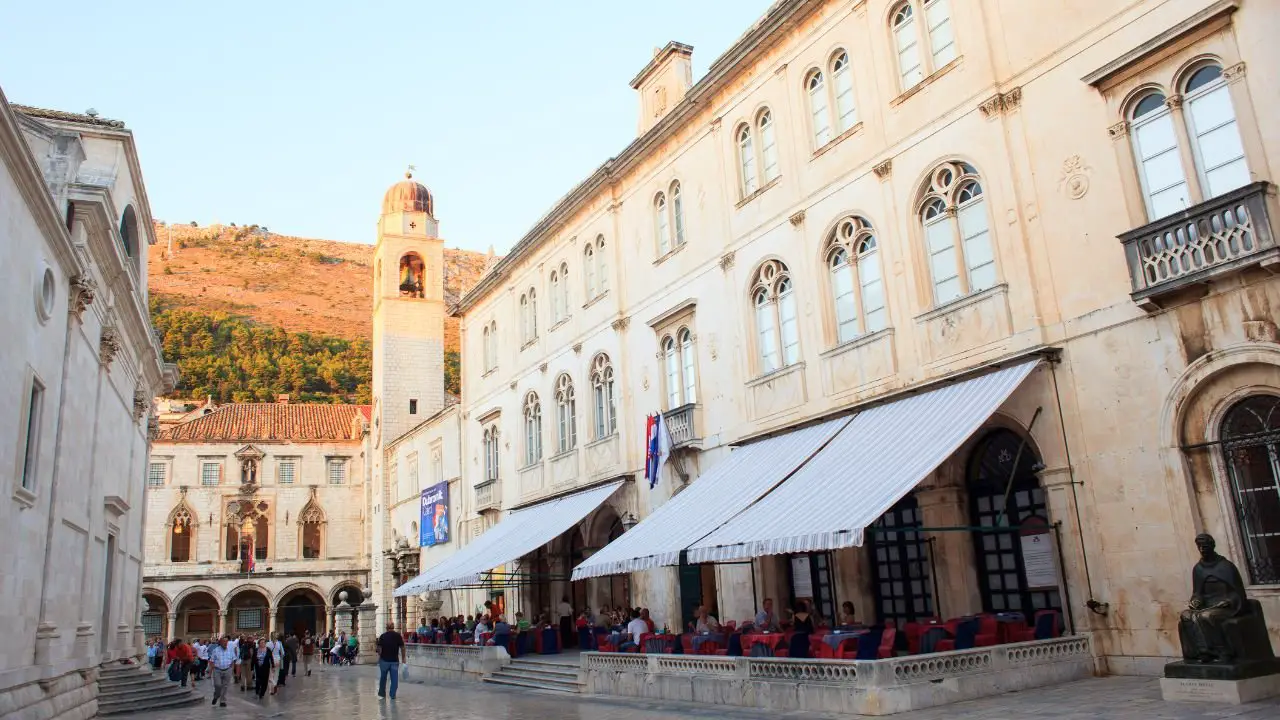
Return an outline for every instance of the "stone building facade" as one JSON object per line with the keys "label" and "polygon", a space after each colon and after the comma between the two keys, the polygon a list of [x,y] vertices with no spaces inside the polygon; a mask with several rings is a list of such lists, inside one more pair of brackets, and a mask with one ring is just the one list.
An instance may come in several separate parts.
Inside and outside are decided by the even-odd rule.
{"label": "stone building facade", "polygon": [[350,405],[290,404],[284,399],[277,403],[228,404],[162,428],[154,444],[146,472],[147,519],[141,621],[149,637],[192,638],[228,633],[311,632],[316,635],[337,627],[336,613],[354,614],[365,599],[369,581],[367,446],[370,408]]}
{"label": "stone building facade", "polygon": [[[575,603],[648,605],[659,622],[679,625],[696,602],[711,604],[723,618],[749,618],[763,598],[811,600],[827,614],[849,599],[868,621],[1004,610],[1059,610],[1074,631],[1088,633],[1112,673],[1153,673],[1178,652],[1176,617],[1186,600],[1195,533],[1207,529],[1245,573],[1280,643],[1280,501],[1273,406],[1280,394],[1275,268],[1277,136],[1271,117],[1278,101],[1270,76],[1280,11],[1257,0],[1073,0],[1066,2],[919,0],[780,0],[696,82],[688,82],[689,47],[672,42],[632,81],[642,99],[641,135],[564,197],[462,298],[461,521],[467,542],[514,511],[621,478],[623,485],[601,507],[520,564],[550,582],[523,584],[506,602],[537,611],[571,592]],[[1027,358],[1047,358],[968,438],[885,511],[875,526],[932,528],[916,534],[868,533],[863,547],[753,558],[747,563],[658,568],[571,584],[565,574],[745,444]],[[1029,581],[1028,555],[1016,533],[973,532],[1007,521],[1058,527],[1051,580]],[[675,452],[655,490],[643,485],[645,417],[657,411],[671,429]]]}
{"label": "stone building facade", "polygon": [[147,254],[153,242],[151,216],[133,135],[121,122],[96,116],[12,106],[0,92],[0,223],[5,260],[0,266],[0,325],[5,341],[0,360],[0,463],[6,477],[0,521],[13,539],[0,552],[0,583],[8,601],[0,625],[10,649],[0,661],[0,714],[37,720],[89,718],[97,713],[96,675],[99,664],[140,653],[144,637],[137,619],[143,568],[143,485],[148,454],[152,396],[171,389],[177,370],[164,366],[147,314]]}

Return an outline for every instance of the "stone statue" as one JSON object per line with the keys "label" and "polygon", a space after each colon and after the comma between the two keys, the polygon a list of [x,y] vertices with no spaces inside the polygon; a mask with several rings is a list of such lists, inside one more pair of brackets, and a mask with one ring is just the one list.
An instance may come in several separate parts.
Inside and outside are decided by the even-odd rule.
{"label": "stone statue", "polygon": [[1184,660],[1166,665],[1165,676],[1169,678],[1240,680],[1280,672],[1280,663],[1273,654],[1261,605],[1246,596],[1245,584],[1238,569],[1231,561],[1216,553],[1216,541],[1209,534],[1200,534],[1194,539],[1202,557],[1192,570],[1192,594],[1187,609],[1180,614],[1179,633]]}
{"label": "stone statue", "polygon": [[1200,534],[1194,539],[1202,558],[1194,567],[1192,572],[1193,592],[1187,608],[1180,615],[1179,632],[1184,659],[1190,662],[1208,663],[1213,662],[1232,663],[1238,655],[1225,636],[1224,627],[1227,621],[1249,613],[1242,577],[1234,564],[1217,553],[1215,540],[1209,534]]}

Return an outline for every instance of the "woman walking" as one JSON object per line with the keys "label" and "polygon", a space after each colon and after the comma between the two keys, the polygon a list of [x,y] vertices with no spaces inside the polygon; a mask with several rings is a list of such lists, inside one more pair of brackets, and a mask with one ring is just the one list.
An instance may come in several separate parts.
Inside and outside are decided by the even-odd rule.
{"label": "woman walking", "polygon": [[265,639],[258,639],[258,645],[253,656],[253,669],[255,681],[255,691],[259,700],[265,696],[269,685],[271,685],[271,693],[275,694],[273,669],[275,665],[273,651],[269,648]]}

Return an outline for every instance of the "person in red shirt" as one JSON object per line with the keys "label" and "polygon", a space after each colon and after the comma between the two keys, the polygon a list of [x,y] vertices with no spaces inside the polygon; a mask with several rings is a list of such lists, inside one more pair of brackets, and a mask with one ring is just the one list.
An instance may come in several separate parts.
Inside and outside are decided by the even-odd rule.
{"label": "person in red shirt", "polygon": [[175,651],[175,656],[180,665],[181,678],[180,682],[182,687],[187,686],[187,679],[192,669],[195,656],[190,645],[179,639]]}
{"label": "person in red shirt", "polygon": [[649,609],[647,608],[642,608],[640,612],[640,619],[647,625],[649,633],[654,633],[656,630],[656,623],[651,619]]}

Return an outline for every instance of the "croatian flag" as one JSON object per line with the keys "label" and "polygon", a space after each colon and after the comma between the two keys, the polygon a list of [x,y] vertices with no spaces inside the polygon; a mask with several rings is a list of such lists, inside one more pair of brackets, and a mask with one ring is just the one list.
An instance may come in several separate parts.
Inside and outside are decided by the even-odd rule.
{"label": "croatian flag", "polygon": [[646,448],[646,469],[645,476],[649,483],[650,490],[654,489],[660,480],[662,468],[668,460],[671,448],[671,438],[667,427],[660,413],[647,417]]}

